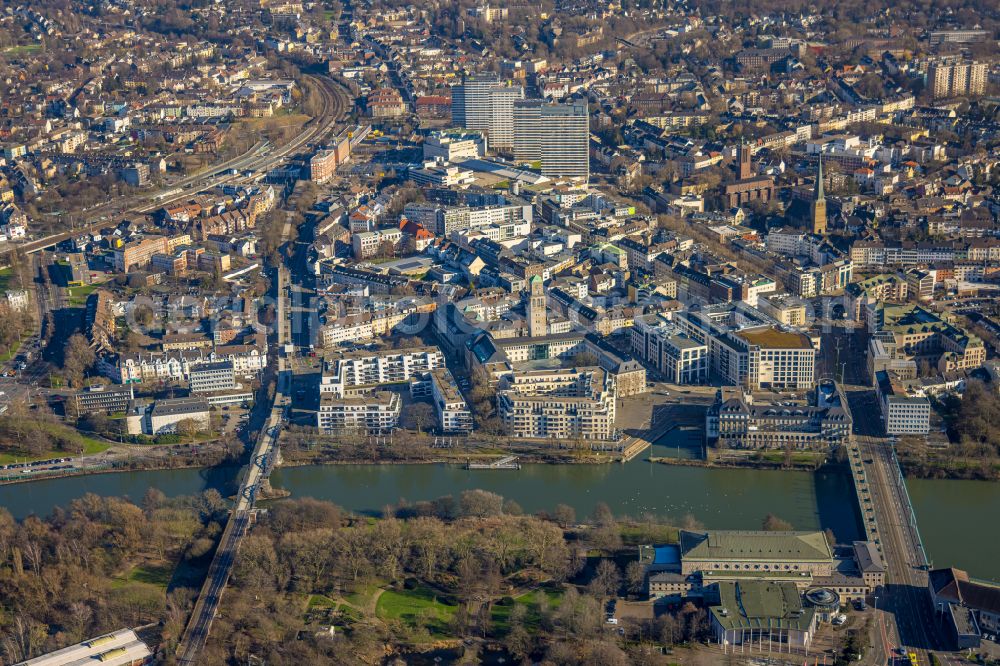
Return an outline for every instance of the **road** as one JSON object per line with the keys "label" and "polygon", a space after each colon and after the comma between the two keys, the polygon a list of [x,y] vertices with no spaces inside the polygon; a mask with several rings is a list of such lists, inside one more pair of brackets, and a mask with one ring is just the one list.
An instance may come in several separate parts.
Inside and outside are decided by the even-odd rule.
{"label": "road", "polygon": [[912,509],[894,453],[892,441],[882,435],[881,416],[874,391],[864,386],[847,386],[847,391],[855,426],[855,439],[863,464],[863,471],[877,526],[877,539],[886,563],[886,584],[878,600],[878,607],[885,610],[879,616],[885,623],[878,629],[882,642],[877,651],[888,656],[898,646],[916,654],[920,664],[930,664],[929,651],[943,646],[942,637],[938,635],[927,585],[926,561]]}
{"label": "road", "polygon": [[[330,132],[336,129],[348,109],[351,99],[345,90],[328,77],[306,75],[303,77],[318,89],[322,99],[322,112],[305,124],[302,132],[289,142],[278,147],[258,144],[242,155],[215,165],[203,172],[182,178],[164,189],[110,202],[87,211],[89,223],[77,229],[52,235],[16,246],[25,254],[32,254],[84,233],[92,233],[112,223],[108,219],[116,215],[141,214],[163,206],[171,202],[189,197],[193,192],[222,184],[244,179],[240,173],[232,174],[231,170],[265,172],[312,143],[318,143],[325,139]],[[168,193],[178,189],[182,191],[174,195]]]}

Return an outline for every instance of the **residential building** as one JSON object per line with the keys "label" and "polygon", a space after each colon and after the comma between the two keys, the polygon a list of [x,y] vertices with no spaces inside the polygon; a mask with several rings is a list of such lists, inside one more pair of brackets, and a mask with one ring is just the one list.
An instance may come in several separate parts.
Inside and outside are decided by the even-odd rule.
{"label": "residential building", "polygon": [[388,433],[397,427],[401,410],[401,400],[398,393],[390,391],[374,391],[357,397],[339,397],[331,393],[321,393],[319,410],[317,414],[317,426],[323,433],[330,434],[353,432],[380,434]]}
{"label": "residential building", "polygon": [[932,96],[936,98],[942,98],[966,96],[976,96],[984,94],[989,65],[986,63],[946,60],[930,64],[927,75],[927,86]]}
{"label": "residential building", "polygon": [[542,174],[552,178],[575,177],[589,179],[589,148],[590,136],[588,107],[586,103],[548,103],[542,100],[527,100],[514,104],[514,156],[516,161],[523,163],[540,161]]}
{"label": "residential building", "polygon": [[508,435],[514,438],[602,441],[610,440],[614,437],[615,403],[614,379],[600,367],[584,369],[548,370],[509,373],[501,379],[497,389],[498,411]]}
{"label": "residential building", "polygon": [[462,84],[454,87],[452,94],[452,117],[454,124],[468,129],[485,131],[488,136],[489,146],[493,148],[511,148],[514,143],[514,108],[515,102],[524,98],[524,90],[519,86],[506,86],[493,74],[479,74],[464,77]]}
{"label": "residential building", "polygon": [[411,382],[410,386],[411,394],[415,397],[428,397],[434,406],[437,418],[439,431],[443,433],[467,433],[473,431],[473,417],[469,406],[462,395],[450,370],[441,367],[424,374]]}
{"label": "residential building", "polygon": [[325,367],[320,386],[320,392],[340,396],[350,395],[353,388],[406,383],[419,374],[445,367],[444,356],[438,347],[429,346],[380,353],[364,352],[343,353],[326,359]]}

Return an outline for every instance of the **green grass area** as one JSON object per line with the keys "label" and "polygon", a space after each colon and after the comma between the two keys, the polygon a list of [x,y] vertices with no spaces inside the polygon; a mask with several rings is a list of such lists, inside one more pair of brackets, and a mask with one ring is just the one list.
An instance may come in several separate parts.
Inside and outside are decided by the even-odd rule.
{"label": "green grass area", "polygon": [[509,629],[509,620],[515,605],[525,606],[526,610],[524,617],[524,627],[530,631],[538,630],[541,620],[541,613],[542,599],[544,598],[549,608],[556,608],[561,604],[563,592],[556,589],[546,588],[531,591],[514,598],[512,603],[495,603],[491,610],[491,615],[494,631],[501,635],[506,634]]}
{"label": "green grass area", "polygon": [[358,608],[363,608],[367,607],[378,590],[378,586],[373,584],[362,585],[358,590],[350,594],[343,595],[344,600],[351,605]]}
{"label": "green grass area", "polygon": [[171,564],[166,563],[159,565],[151,565],[134,567],[128,576],[128,581],[152,585],[166,589],[172,577],[174,568]]}
{"label": "green grass area", "polygon": [[[822,463],[826,459],[826,454],[821,452],[806,452],[794,452],[791,456],[790,460],[792,464],[801,465],[817,465]],[[781,464],[785,463],[785,451],[767,451],[762,453],[762,459],[772,463]]]}
{"label": "green grass area", "polygon": [[676,543],[678,539],[678,531],[675,527],[657,524],[648,525],[644,524],[623,525],[620,530],[623,544],[629,546],[636,546],[649,543],[662,544]]}
{"label": "green grass area", "polygon": [[8,267],[0,270],[0,291],[7,291],[10,287],[10,282],[14,274],[12,267]]}
{"label": "green grass area", "polygon": [[446,635],[456,612],[457,606],[445,602],[439,599],[432,590],[424,586],[418,586],[411,590],[387,590],[379,597],[376,607],[377,616],[386,620],[399,620],[411,626],[424,625],[431,634]]}
{"label": "green grass area", "polygon": [[337,606],[337,602],[324,595],[318,594],[313,594],[309,596],[308,603],[308,609],[321,608],[334,608]]}
{"label": "green grass area", "polygon": [[40,44],[25,44],[27,45],[22,45],[10,47],[4,50],[4,53],[12,55],[25,55],[39,52],[42,48]]}
{"label": "green grass area", "polygon": [[67,288],[67,293],[68,297],[67,301],[70,307],[81,307],[85,306],[89,295],[99,288],[101,284],[91,284],[87,285],[76,286]]}
{"label": "green grass area", "polygon": [[21,341],[17,340],[11,344],[11,346],[7,350],[0,354],[0,363],[7,362],[17,354],[21,345]]}
{"label": "green grass area", "polygon": [[45,423],[40,426],[51,435],[63,436],[78,442],[82,447],[82,453],[78,454],[60,450],[52,450],[36,455],[30,455],[7,453],[0,453],[0,464],[7,464],[15,462],[28,462],[63,457],[70,457],[78,455],[88,455],[102,452],[110,448],[111,444],[102,440],[87,436],[58,423]]}

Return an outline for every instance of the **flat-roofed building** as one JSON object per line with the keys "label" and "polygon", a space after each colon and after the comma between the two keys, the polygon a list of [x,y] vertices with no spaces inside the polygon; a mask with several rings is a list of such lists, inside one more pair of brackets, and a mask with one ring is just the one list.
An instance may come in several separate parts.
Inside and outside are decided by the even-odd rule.
{"label": "flat-roofed building", "polygon": [[691,338],[674,325],[660,317],[637,317],[631,330],[632,350],[644,361],[661,373],[666,381],[675,384],[702,384],[708,380],[709,369],[707,345]]}
{"label": "flat-roofed building", "polygon": [[473,431],[473,418],[469,406],[459,390],[458,386],[450,370],[444,367],[432,370],[410,383],[411,393],[414,397],[426,397],[430,399],[435,409],[439,430],[444,433],[467,433]]}
{"label": "flat-roofed building", "polygon": [[882,414],[883,426],[886,435],[924,435],[930,432],[930,403],[927,397],[907,390],[903,382],[889,371],[881,370],[876,373],[876,385],[880,409]]}
{"label": "flat-roofed building", "polygon": [[90,639],[26,661],[18,662],[17,666],[89,666],[94,663],[103,666],[142,666],[153,663],[153,654],[147,645],[131,629],[123,629],[105,635]]}
{"label": "flat-roofed building", "polygon": [[234,364],[230,361],[220,361],[216,362],[202,363],[192,366],[189,373],[190,381],[190,388],[193,393],[206,393],[231,390],[236,387]]}
{"label": "flat-roofed building", "polygon": [[797,587],[789,582],[772,582],[760,580],[742,580],[716,583],[718,603],[709,607],[710,621],[716,642],[735,646],[761,646],[765,643],[776,652],[809,649],[817,630],[817,614],[815,608],[805,605]]}
{"label": "flat-roofed building", "polygon": [[77,392],[73,397],[73,405],[78,415],[98,412],[109,414],[127,411],[131,402],[134,398],[134,390],[132,384],[124,386],[91,386]]}
{"label": "flat-roofed building", "polygon": [[789,294],[769,294],[759,296],[757,303],[759,309],[784,325],[798,327],[805,326],[807,322],[807,306],[805,301]]}
{"label": "flat-roofed building", "polygon": [[326,434],[353,432],[376,434],[386,434],[397,427],[401,410],[401,399],[397,393],[390,391],[374,391],[358,397],[337,397],[330,393],[321,394],[319,411],[317,413],[317,427]]}
{"label": "flat-roofed building", "polygon": [[418,374],[445,367],[444,355],[437,346],[425,346],[396,351],[380,352],[350,352],[327,357],[320,387],[320,393],[330,393],[335,396],[343,396],[349,393],[351,388],[361,388],[387,384],[406,384]]}
{"label": "flat-roofed building", "polygon": [[509,435],[514,438],[609,440],[613,438],[615,415],[615,395],[613,378],[601,368],[512,372],[500,379],[497,392],[500,417]]}

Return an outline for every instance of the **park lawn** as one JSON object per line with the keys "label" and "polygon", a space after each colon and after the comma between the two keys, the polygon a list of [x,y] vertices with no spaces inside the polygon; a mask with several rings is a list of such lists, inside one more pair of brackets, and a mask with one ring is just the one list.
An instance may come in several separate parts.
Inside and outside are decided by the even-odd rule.
{"label": "park lawn", "polygon": [[128,581],[157,586],[165,590],[168,586],[173,574],[174,569],[173,565],[168,562],[156,564],[150,564],[134,567],[129,574]]}
{"label": "park lawn", "polygon": [[532,590],[513,599],[514,603],[505,605],[495,603],[491,610],[491,616],[494,632],[501,636],[509,631],[509,619],[514,605],[521,605],[527,608],[525,616],[524,627],[529,631],[535,631],[539,627],[541,620],[540,601],[542,597],[546,597],[549,608],[556,608],[562,603],[563,591],[549,588]]}
{"label": "park lawn", "polygon": [[41,45],[37,44],[25,44],[27,45],[12,46],[4,50],[4,53],[12,55],[24,55],[41,51]]}
{"label": "park lawn", "polygon": [[13,267],[8,267],[0,270],[0,290],[5,291],[9,289],[9,285],[10,281],[13,276]]}
{"label": "park lawn", "polygon": [[57,458],[100,453],[110,448],[111,443],[81,434],[76,431],[57,423],[48,423],[41,426],[52,435],[58,434],[79,441],[82,445],[82,453],[78,454],[60,450],[53,450],[36,455],[30,455],[6,453],[0,453],[0,464],[7,464],[17,462],[27,462]]}
{"label": "park lawn", "polygon": [[311,594],[308,599],[308,609],[319,608],[336,608],[338,602],[322,594]]}
{"label": "park lawn", "polygon": [[87,297],[102,285],[99,284],[84,285],[69,287],[67,288],[68,296],[68,303],[70,307],[81,307],[86,305]]}
{"label": "park lawn", "polygon": [[366,608],[371,602],[379,588],[376,584],[365,584],[356,591],[347,595],[343,595],[343,599],[350,605],[360,609]]}
{"label": "park lawn", "polygon": [[379,596],[376,606],[376,615],[383,620],[399,620],[411,626],[417,626],[419,622],[424,625],[432,635],[448,635],[449,627],[458,607],[441,601],[430,588],[420,585],[411,590],[387,589]]}
{"label": "park lawn", "polygon": [[0,363],[7,362],[17,354],[21,345],[21,341],[17,340],[9,347],[8,351],[4,353],[0,353]]}
{"label": "park lawn", "polygon": [[636,546],[650,543],[663,544],[678,543],[678,529],[672,526],[664,525],[646,525],[642,524],[634,525],[625,524],[620,529],[623,545]]}
{"label": "park lawn", "polygon": [[[792,452],[791,459],[792,464],[807,465],[817,465],[821,463],[826,459],[827,455],[822,452],[801,452]],[[785,462],[785,451],[768,451],[763,453],[763,459],[769,462],[781,464]]]}
{"label": "park lawn", "polygon": [[110,581],[112,590],[121,591],[126,590],[140,593],[165,595],[169,583],[173,575],[174,567],[170,562],[164,561],[160,562],[150,562],[143,565],[135,565],[126,574],[113,576]]}

